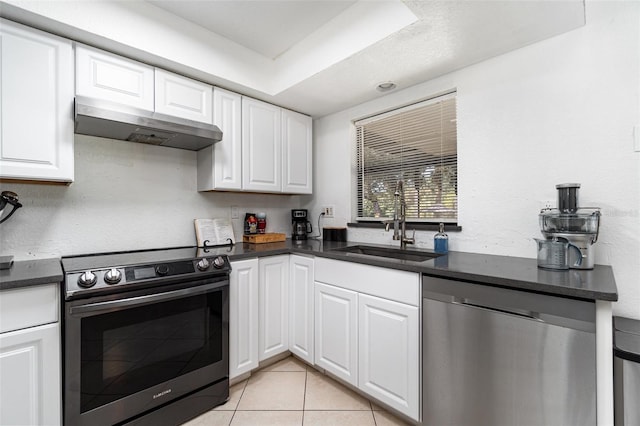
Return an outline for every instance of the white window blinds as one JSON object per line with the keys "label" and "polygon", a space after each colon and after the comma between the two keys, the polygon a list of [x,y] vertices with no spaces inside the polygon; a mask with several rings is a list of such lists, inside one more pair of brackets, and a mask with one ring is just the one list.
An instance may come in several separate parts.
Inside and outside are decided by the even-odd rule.
{"label": "white window blinds", "polygon": [[403,180],[406,204],[406,219],[412,221],[456,223],[457,219],[457,155],[456,102],[455,93],[453,93],[355,122],[357,142],[357,197],[358,220],[379,220],[393,217],[395,188],[398,180]]}

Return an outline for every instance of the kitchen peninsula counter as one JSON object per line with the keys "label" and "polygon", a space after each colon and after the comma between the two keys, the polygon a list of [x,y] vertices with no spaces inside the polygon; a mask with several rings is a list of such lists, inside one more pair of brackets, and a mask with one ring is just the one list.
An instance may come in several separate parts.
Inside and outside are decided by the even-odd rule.
{"label": "kitchen peninsula counter", "polygon": [[[356,245],[363,245],[387,248],[396,246],[383,245],[358,242],[335,242],[312,240],[297,242],[286,240],[285,242],[258,244],[238,244],[232,247],[217,248],[211,250],[229,256],[231,261],[250,258],[290,253],[322,257],[414,272],[436,277],[461,280],[482,284],[560,296],[591,300],[616,301],[618,297],[612,266],[596,265],[593,270],[570,270],[560,271],[537,268],[537,259],[450,251],[447,255],[423,261],[412,261],[342,252],[333,250]],[[433,253],[432,250],[410,247],[410,251]]]}

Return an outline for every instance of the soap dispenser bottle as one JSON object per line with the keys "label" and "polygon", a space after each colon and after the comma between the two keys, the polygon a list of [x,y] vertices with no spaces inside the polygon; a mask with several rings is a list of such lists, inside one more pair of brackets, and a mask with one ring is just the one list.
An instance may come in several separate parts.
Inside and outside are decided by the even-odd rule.
{"label": "soap dispenser bottle", "polygon": [[448,251],[448,235],[444,231],[444,223],[439,223],[439,231],[434,237],[434,251],[437,253],[446,254]]}

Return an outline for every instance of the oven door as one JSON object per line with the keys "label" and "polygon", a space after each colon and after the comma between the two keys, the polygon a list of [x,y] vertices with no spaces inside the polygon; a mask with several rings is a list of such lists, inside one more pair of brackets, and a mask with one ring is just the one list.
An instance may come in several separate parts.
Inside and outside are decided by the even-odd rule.
{"label": "oven door", "polygon": [[228,277],[218,280],[214,279],[197,281],[141,291],[65,303],[65,402],[65,425],[111,425],[126,420],[220,380],[228,380]]}

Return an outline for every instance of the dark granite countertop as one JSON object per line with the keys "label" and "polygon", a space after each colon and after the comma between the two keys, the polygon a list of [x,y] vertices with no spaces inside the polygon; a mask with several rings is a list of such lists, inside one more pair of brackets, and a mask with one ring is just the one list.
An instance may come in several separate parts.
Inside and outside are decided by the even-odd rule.
{"label": "dark granite countertop", "polygon": [[[616,301],[618,297],[613,271],[610,266],[598,265],[592,270],[576,270],[560,271],[546,270],[538,268],[536,259],[457,252],[451,252],[443,256],[422,261],[412,261],[342,252],[333,250],[355,245],[363,245],[387,248],[394,246],[354,242],[333,242],[314,240],[299,242],[288,240],[284,242],[257,244],[239,243],[232,247],[219,247],[207,249],[210,254],[224,254],[229,256],[231,261],[235,261],[257,257],[291,253],[308,255],[415,272],[431,276],[461,280],[482,284],[555,295],[592,300]],[[17,287],[62,281],[63,277],[59,259],[46,259],[15,262],[11,270],[0,271],[0,290]],[[430,250],[410,247],[411,251],[434,253]]]}
{"label": "dark granite countertop", "polygon": [[[557,271],[538,268],[536,259],[460,252],[450,252],[444,256],[419,262],[347,253],[331,250],[356,245],[363,245],[387,248],[394,246],[354,242],[332,242],[312,240],[298,242],[288,241],[278,243],[256,244],[238,244],[232,248],[224,248],[232,261],[259,256],[265,256],[289,253],[306,254],[322,257],[415,272],[437,277],[455,279],[490,285],[541,293],[592,300],[616,301],[618,297],[612,266],[598,265],[592,270],[577,270]],[[410,247],[409,250],[432,253],[434,251]]]}
{"label": "dark granite countertop", "polygon": [[4,290],[29,286],[62,282],[63,278],[63,274],[60,259],[54,258],[49,259],[38,259],[22,261],[15,261],[10,269],[0,270],[0,290]]}

